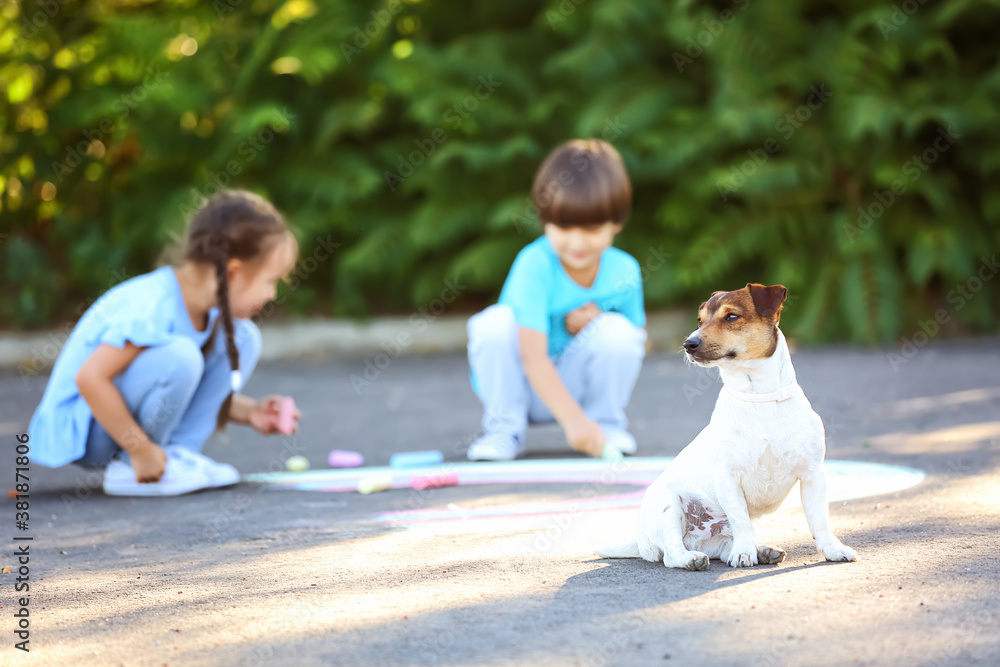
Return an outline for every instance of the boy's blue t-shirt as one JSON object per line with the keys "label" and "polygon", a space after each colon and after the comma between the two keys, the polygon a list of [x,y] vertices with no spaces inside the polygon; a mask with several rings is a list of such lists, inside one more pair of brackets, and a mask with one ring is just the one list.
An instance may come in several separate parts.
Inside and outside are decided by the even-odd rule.
{"label": "boy's blue t-shirt", "polygon": [[573,338],[565,328],[564,317],[589,302],[595,303],[602,311],[619,313],[625,316],[637,327],[643,327],[646,321],[644,309],[641,270],[638,262],[626,252],[614,247],[608,247],[601,255],[599,270],[590,288],[582,287],[569,277],[546,236],[542,236],[521,250],[514,262],[506,279],[498,303],[511,307],[518,325],[548,334],[548,355],[557,356],[567,347]]}
{"label": "boy's blue t-shirt", "polygon": [[76,375],[83,364],[102,343],[123,349],[127,340],[142,347],[164,345],[181,336],[189,338],[200,348],[208,339],[218,314],[218,308],[210,309],[208,325],[204,331],[196,330],[185,305],[182,292],[172,267],[166,266],[123,282],[110,289],[94,302],[73,328],[56,361],[40,404],[32,417],[28,430],[31,460],[44,466],[58,467],[79,459],[84,454],[92,415],[89,405],[80,395],[76,383]]}

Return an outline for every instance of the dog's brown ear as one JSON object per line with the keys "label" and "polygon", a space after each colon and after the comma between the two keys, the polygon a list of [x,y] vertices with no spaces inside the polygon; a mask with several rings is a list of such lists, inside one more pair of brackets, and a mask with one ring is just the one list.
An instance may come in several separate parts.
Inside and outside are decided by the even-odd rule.
{"label": "dog's brown ear", "polygon": [[745,286],[750,292],[757,313],[762,317],[770,317],[780,311],[781,307],[787,296],[787,288],[782,285],[765,286],[761,284],[749,283]]}

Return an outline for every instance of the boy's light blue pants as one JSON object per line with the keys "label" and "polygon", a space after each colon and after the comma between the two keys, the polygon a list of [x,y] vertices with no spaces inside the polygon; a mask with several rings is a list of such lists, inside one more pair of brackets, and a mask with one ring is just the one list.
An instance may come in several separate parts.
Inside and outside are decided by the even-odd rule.
{"label": "boy's light blue pants", "polygon": [[[132,415],[153,442],[161,446],[176,445],[200,452],[205,442],[215,429],[218,411],[231,389],[231,367],[225,352],[224,331],[220,325],[212,348],[205,357],[192,339],[179,337],[166,345],[146,348],[114,381]],[[90,468],[104,468],[119,451],[126,462],[128,457],[99,422],[92,417],[84,456],[73,463]],[[243,386],[247,383],[260,357],[262,339],[258,327],[248,319],[234,320],[235,341],[239,354]]]}
{"label": "boy's light blue pants", "polygon": [[[626,430],[627,419],[624,411],[638,377],[645,350],[646,332],[619,313],[602,313],[575,336],[570,344],[553,362],[562,381],[589,418],[604,428]],[[527,424],[554,421],[554,417],[531,387],[524,372],[519,352],[519,327],[509,306],[496,304],[473,316],[468,323],[468,352],[474,390],[486,408],[482,424],[486,433],[501,433],[519,437],[523,443]]]}

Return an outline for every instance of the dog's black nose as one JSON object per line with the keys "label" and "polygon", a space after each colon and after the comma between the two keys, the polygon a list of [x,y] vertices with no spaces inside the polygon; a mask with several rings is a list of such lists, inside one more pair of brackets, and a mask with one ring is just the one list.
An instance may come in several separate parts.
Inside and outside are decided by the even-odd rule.
{"label": "dog's black nose", "polygon": [[689,352],[693,352],[697,350],[700,346],[701,340],[695,337],[691,337],[684,342],[683,347]]}

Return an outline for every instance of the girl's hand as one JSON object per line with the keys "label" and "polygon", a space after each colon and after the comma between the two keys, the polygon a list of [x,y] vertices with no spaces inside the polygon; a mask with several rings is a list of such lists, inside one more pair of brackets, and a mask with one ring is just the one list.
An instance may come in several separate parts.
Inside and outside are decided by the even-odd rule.
{"label": "girl's hand", "polygon": [[566,425],[565,430],[566,440],[574,450],[585,453],[593,457],[598,458],[602,456],[606,441],[606,437],[599,425],[588,418],[583,417]]}
{"label": "girl's hand", "polygon": [[[257,400],[249,415],[249,423],[255,430],[263,435],[269,435],[282,433],[278,428],[278,419],[281,403],[285,397],[278,395],[269,395]],[[298,420],[301,416],[301,411],[297,408],[293,414],[294,419],[293,434],[297,432]]]}
{"label": "girl's hand", "polygon": [[589,302],[568,314],[565,318],[565,327],[570,335],[575,336],[581,331],[595,318],[602,313],[601,309],[593,302]]}
{"label": "girl's hand", "polygon": [[165,471],[167,460],[166,452],[159,445],[150,442],[134,448],[129,454],[130,461],[138,483],[154,483],[160,481]]}

